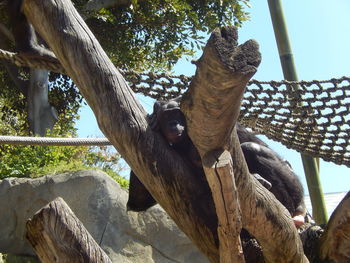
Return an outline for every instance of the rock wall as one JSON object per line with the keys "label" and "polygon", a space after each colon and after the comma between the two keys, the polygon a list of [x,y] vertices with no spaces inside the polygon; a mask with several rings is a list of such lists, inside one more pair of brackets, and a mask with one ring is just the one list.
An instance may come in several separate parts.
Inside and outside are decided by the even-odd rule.
{"label": "rock wall", "polygon": [[5,253],[21,255],[34,255],[34,252],[25,237],[25,223],[33,214],[58,196],[62,197],[98,243],[110,257],[113,262],[139,263],[198,262],[204,263],[209,262],[197,249],[158,205],[145,212],[138,213],[126,211],[127,191],[121,188],[116,182],[103,172],[96,170],[86,170],[55,175],[51,175],[35,179],[21,178],[11,178],[0,180],[0,253]]}

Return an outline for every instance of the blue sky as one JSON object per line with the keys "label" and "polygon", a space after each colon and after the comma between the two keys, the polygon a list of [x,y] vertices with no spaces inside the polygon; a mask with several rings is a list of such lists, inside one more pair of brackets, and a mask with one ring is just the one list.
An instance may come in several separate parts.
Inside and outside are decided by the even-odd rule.
{"label": "blue sky", "polygon": [[[323,80],[345,76],[350,76],[350,36],[349,32],[350,18],[350,0],[342,0],[328,1],[324,0],[291,0],[282,2],[299,80]],[[283,76],[280,64],[267,2],[263,0],[251,0],[251,8],[249,9],[251,20],[244,23],[239,30],[239,42],[242,43],[249,39],[254,39],[258,41],[262,55],[262,61],[254,78],[258,80],[282,80]],[[325,193],[337,192],[350,190],[350,169],[345,166],[341,166],[326,162],[321,160],[320,172],[322,187]],[[77,124],[79,137],[98,137],[102,136],[91,110],[86,105],[81,112],[81,118]],[[302,181],[307,192],[306,183],[299,153],[288,149],[276,142],[268,141],[264,138],[272,148],[291,163],[294,169]],[[184,58],[176,66],[173,72],[177,74],[194,75],[195,67]],[[152,110],[152,101],[143,97],[139,97],[147,112]],[[200,56],[202,52],[198,51],[196,57]]]}

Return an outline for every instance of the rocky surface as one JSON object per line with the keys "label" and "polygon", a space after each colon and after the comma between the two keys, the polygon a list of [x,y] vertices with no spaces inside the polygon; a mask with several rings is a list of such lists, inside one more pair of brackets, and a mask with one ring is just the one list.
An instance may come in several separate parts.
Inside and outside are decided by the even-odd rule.
{"label": "rocky surface", "polygon": [[189,262],[193,263],[200,262],[204,263],[208,261],[196,248],[159,206],[154,207],[145,212],[138,213],[126,211],[127,191],[121,188],[116,182],[103,172],[95,170],[82,171],[42,177],[37,179],[19,178],[12,178],[0,180],[0,253],[5,253],[21,255],[34,255],[34,252],[25,237],[25,222],[37,211],[58,196],[62,197],[98,243],[107,253],[113,262],[136,263],[140,262],[147,263]]}

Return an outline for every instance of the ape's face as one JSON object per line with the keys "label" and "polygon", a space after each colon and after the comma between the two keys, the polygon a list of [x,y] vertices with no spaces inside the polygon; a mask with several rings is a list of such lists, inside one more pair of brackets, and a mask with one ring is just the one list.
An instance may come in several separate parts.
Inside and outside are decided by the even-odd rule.
{"label": "ape's face", "polygon": [[174,109],[170,109],[164,110],[158,120],[159,122],[161,132],[168,142],[172,144],[175,144],[180,142],[187,136],[186,131],[186,121],[184,116],[182,112],[177,108],[172,108]]}

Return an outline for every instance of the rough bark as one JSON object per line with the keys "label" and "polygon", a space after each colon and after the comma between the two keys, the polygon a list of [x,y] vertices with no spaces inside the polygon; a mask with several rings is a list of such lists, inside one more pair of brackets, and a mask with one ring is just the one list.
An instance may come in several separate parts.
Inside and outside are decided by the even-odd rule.
{"label": "rough bark", "polygon": [[230,137],[239,113],[241,99],[246,85],[251,76],[255,73],[261,59],[256,42],[250,41],[239,47],[237,43],[237,31],[233,28],[227,27],[220,30],[216,29],[209,40],[203,55],[196,63],[197,71],[189,89],[184,98],[182,105],[182,109],[186,116],[189,133],[203,160],[205,174],[212,192],[218,218],[219,230],[220,252],[221,262],[232,262],[243,261],[238,256],[234,259],[227,255],[239,255],[240,243],[237,238],[241,228],[240,208],[233,173],[231,155],[227,154],[226,169],[217,169],[221,162],[219,156],[230,148]]}
{"label": "rough bark", "polygon": [[[183,162],[180,156],[172,151],[162,137],[150,129],[145,118],[146,113],[119,72],[109,60],[107,56],[89,29],[69,1],[54,1],[24,0],[23,11],[35,28],[54,52],[69,75],[78,87],[96,116],[100,128],[106,136],[130,165],[132,169],[147,188],[177,224],[208,257],[212,262],[218,262],[217,234],[216,230],[217,224],[215,212],[213,208],[210,190],[196,187],[204,180],[196,177]],[[197,202],[203,200],[202,204]]]}
{"label": "rough bark", "polygon": [[189,134],[201,155],[211,150],[220,148],[229,149],[231,143],[230,138],[232,131],[239,114],[242,96],[249,79],[254,75],[261,60],[261,56],[258,50],[258,45],[256,41],[251,40],[239,46],[237,30],[231,27],[228,27],[214,30],[210,38],[201,58],[196,62],[197,70],[188,92],[185,95],[181,108],[185,113],[189,130]]}
{"label": "rough bark", "polygon": [[[341,263],[350,262],[350,218],[349,214],[350,206],[350,191],[339,204],[333,213],[328,223],[324,229],[320,226],[309,224],[303,226],[299,235],[303,245],[305,254],[309,260],[310,263]],[[247,262],[258,263],[265,263],[265,261],[261,255],[262,249],[253,239],[248,242],[243,243],[245,251],[250,253]]]}
{"label": "rough bark", "polygon": [[49,72],[47,70],[37,69],[30,69],[30,83],[28,91],[28,95],[27,99],[28,103],[28,116],[29,126],[32,132],[37,135],[44,136],[46,135],[47,130],[52,130],[54,125],[58,118],[57,110],[49,103],[48,94],[48,76]]}
{"label": "rough bark", "polygon": [[[100,128],[129,164],[142,182],[177,224],[207,256],[213,263],[220,260],[218,248],[217,218],[210,190],[204,179],[195,176],[176,153],[172,151],[159,134],[152,132],[145,119],[145,112],[120,74],[110,61],[82,19],[68,0],[56,1],[24,0],[24,11],[30,21],[52,49],[95,113]],[[239,103],[245,83],[252,73],[253,64],[243,64],[249,61],[257,61],[253,59],[242,60],[241,56],[249,57],[257,51],[252,41],[241,47],[238,58],[234,53],[237,38],[227,35],[228,31],[214,34],[213,41],[209,41],[200,64],[208,58],[207,66],[213,74],[217,68],[219,77],[223,72],[225,77],[217,87],[224,87],[221,91],[214,90],[220,99],[226,101],[212,103],[215,107],[225,105],[232,114],[220,115],[222,125],[217,127],[213,125],[215,117],[209,118],[208,123],[213,132],[215,128],[222,132],[214,134],[220,137],[204,147],[196,135],[191,134],[191,138],[195,141],[203,155],[214,146],[218,145],[223,149],[230,150],[234,161],[233,169],[239,194],[243,218],[243,226],[256,236],[263,245],[265,255],[268,262],[307,262],[302,253],[301,243],[295,238],[296,232],[291,220],[287,215],[287,211],[279,204],[274,205],[276,201],[269,192],[248,176],[247,168],[236,137],[231,137],[232,128],[238,113]],[[204,94],[213,87],[217,78],[211,79],[204,78],[198,84],[202,83]],[[188,98],[191,103],[201,104],[201,100]],[[195,93],[198,88],[191,86],[191,92]],[[209,67],[213,59],[219,63]],[[229,122],[231,127],[223,129]],[[207,55],[210,50],[214,50],[213,54]],[[194,127],[189,130],[195,131]]]}
{"label": "rough bark", "polygon": [[74,214],[62,198],[59,197],[54,200],[37,212],[33,217],[33,218],[27,221],[27,237],[42,263],[60,262],[65,263],[73,262],[82,263],[89,262],[110,263],[112,262],[91,236],[80,221]]}
{"label": "rough bark", "polygon": [[232,166],[233,166],[231,155],[228,151],[218,150],[214,150],[205,154],[203,160],[203,165],[206,177],[212,193],[218,220],[218,230],[220,263],[240,262],[244,262],[244,256],[240,238],[240,234],[242,227],[240,205],[239,203],[237,189],[235,184]]}
{"label": "rough bark", "polygon": [[[242,212],[242,219],[243,227],[256,237],[262,246],[264,253],[267,262],[308,262],[303,253],[302,245],[296,230],[285,208],[275,200],[273,195],[253,179],[249,175],[236,135],[233,129],[238,117],[241,99],[247,83],[256,70],[261,60],[256,41],[249,41],[237,47],[237,32],[231,28],[226,28],[214,31],[204,51],[203,56],[198,60],[196,74],[182,104],[182,108],[188,121],[189,134],[198,150],[204,161],[209,153],[215,149],[230,150],[234,164],[233,173],[237,185],[239,201]],[[220,193],[225,197],[220,181],[216,183],[215,173],[208,174],[206,165],[204,165],[207,178],[212,190],[216,190],[213,194],[216,205],[215,194],[220,197]],[[227,196],[226,202],[232,202],[232,197]],[[269,238],[274,235],[279,241]],[[235,193],[233,188],[230,193]]]}
{"label": "rough bark", "polygon": [[350,192],[345,196],[333,213],[328,223],[324,233],[321,238],[320,243],[320,249],[319,253],[321,259],[327,262],[331,262],[342,263],[350,262],[350,212]]}

